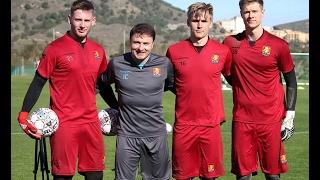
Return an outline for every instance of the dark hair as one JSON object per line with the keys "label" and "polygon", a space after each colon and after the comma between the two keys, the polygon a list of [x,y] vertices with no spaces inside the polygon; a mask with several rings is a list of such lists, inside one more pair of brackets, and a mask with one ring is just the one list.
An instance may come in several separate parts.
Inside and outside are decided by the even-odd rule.
{"label": "dark hair", "polygon": [[150,35],[153,39],[154,41],[155,39],[155,31],[153,26],[147,23],[140,23],[138,24],[137,24],[131,29],[130,34],[130,40],[131,38],[134,34],[145,34]]}
{"label": "dark hair", "polygon": [[73,2],[70,10],[71,14],[71,16],[74,12],[75,11],[79,9],[84,10],[94,10],[94,6],[93,6],[92,2],[91,2],[87,0],[77,0]]}
{"label": "dark hair", "polygon": [[262,8],[263,8],[264,3],[263,0],[240,0],[239,2],[239,6],[240,10],[242,10],[244,5],[247,4],[255,2],[259,3]]}

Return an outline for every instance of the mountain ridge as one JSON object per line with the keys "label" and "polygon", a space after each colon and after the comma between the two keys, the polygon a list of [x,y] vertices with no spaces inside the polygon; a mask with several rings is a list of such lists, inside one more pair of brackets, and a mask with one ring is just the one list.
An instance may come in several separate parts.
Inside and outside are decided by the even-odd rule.
{"label": "mountain ridge", "polygon": [[[159,54],[164,55],[167,47],[173,43],[189,36],[189,30],[186,24],[186,12],[162,0],[157,1],[149,0],[94,0],[95,11],[95,15],[97,19],[97,24],[93,28],[89,36],[100,43],[104,46],[109,56],[115,56],[129,50],[128,43],[129,32],[132,26],[137,23],[146,22],[154,25],[157,34],[154,48],[154,52]],[[11,47],[14,59],[19,56],[27,56],[22,54],[28,52],[27,59],[31,61],[40,56],[44,46],[54,39],[63,35],[69,29],[69,25],[67,21],[67,16],[69,12],[70,4],[74,1],[68,0],[52,0],[48,1],[40,0],[11,0]],[[210,32],[210,36],[216,36],[223,37],[225,32],[224,28],[214,22],[214,26]],[[296,29],[303,26],[295,26],[294,22],[273,26],[279,29],[293,27]],[[26,46],[34,46],[38,49],[27,50]]]}

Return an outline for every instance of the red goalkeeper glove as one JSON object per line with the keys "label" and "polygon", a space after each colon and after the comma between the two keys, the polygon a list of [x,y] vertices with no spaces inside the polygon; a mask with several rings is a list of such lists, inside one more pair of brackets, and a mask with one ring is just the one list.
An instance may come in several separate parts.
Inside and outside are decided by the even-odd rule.
{"label": "red goalkeeper glove", "polygon": [[18,119],[18,121],[20,125],[20,126],[27,135],[34,139],[41,139],[42,135],[37,129],[36,127],[27,121],[27,118],[29,114],[28,112],[20,112],[17,119]]}

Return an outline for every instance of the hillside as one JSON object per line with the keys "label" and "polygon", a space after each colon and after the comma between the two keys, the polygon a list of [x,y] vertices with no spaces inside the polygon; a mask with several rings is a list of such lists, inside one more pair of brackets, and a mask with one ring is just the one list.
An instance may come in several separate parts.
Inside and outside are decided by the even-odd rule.
{"label": "hillside", "polygon": [[[97,18],[97,22],[89,36],[93,39],[101,43],[105,48],[109,57],[121,54],[125,51],[128,51],[128,36],[131,28],[135,23],[147,22],[154,25],[157,34],[153,52],[164,55],[167,47],[173,43],[189,36],[189,31],[186,25],[186,12],[171,5],[161,0],[94,0],[95,10],[95,14]],[[48,1],[42,0],[11,0],[11,62],[12,66],[21,61],[22,57],[30,64],[41,55],[42,51],[47,44],[54,39],[63,35],[69,28],[67,21],[67,16],[69,13],[70,5],[74,0],[52,0]],[[225,36],[226,30],[218,24],[214,23],[210,33],[210,36],[220,40]],[[309,31],[308,26],[309,21],[305,22],[283,24],[275,27],[280,29],[289,27],[298,28]]]}
{"label": "hillside", "polygon": [[[176,30],[181,31],[176,37],[176,32],[172,32],[168,28],[168,24],[184,24],[186,20],[185,12],[163,1],[143,0],[95,0],[95,14],[97,18],[97,24],[93,29],[90,35],[93,39],[97,40],[103,44],[107,50],[109,55],[119,54],[123,52],[123,47],[124,37],[127,42],[129,31],[134,24],[144,22],[148,22],[154,25],[157,31],[156,44],[163,45],[177,40],[187,36],[187,29],[182,25],[184,27],[177,27]],[[48,1],[38,0],[11,0],[11,30],[12,50],[18,51],[30,42],[36,42],[41,44],[45,44],[62,35],[70,28],[67,22],[67,18],[72,0],[52,0]]]}
{"label": "hillside", "polygon": [[304,20],[298,21],[287,23],[281,24],[274,26],[274,29],[290,29],[295,31],[306,32],[304,33],[309,33],[309,19]]}

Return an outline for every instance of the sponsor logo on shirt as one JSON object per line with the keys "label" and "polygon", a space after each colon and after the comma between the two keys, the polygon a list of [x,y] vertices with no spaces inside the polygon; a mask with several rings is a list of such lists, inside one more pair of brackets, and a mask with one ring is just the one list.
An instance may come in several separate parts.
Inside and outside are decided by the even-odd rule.
{"label": "sponsor logo on shirt", "polygon": [[271,52],[271,47],[269,46],[263,46],[262,49],[262,55],[265,56],[269,56]]}
{"label": "sponsor logo on shirt", "polygon": [[211,58],[211,63],[213,64],[217,64],[219,62],[220,56],[216,54],[214,54]]}
{"label": "sponsor logo on shirt", "polygon": [[100,60],[101,58],[98,51],[94,51],[94,56],[96,60]]}
{"label": "sponsor logo on shirt", "polygon": [[238,52],[239,47],[232,47],[231,50],[232,54],[237,54]]}
{"label": "sponsor logo on shirt", "polygon": [[73,57],[74,54],[72,53],[67,53],[69,54],[65,54],[63,57],[63,59],[64,59],[69,62],[73,61],[74,58]]}
{"label": "sponsor logo on shirt", "polygon": [[176,59],[173,60],[175,61],[177,65],[182,66],[188,65],[187,64],[187,59],[189,58],[185,57],[179,57]]}
{"label": "sponsor logo on shirt", "polygon": [[128,71],[120,70],[121,78],[125,80],[127,80],[129,76],[129,73],[131,73],[131,71]]}
{"label": "sponsor logo on shirt", "polygon": [[153,76],[157,77],[161,76],[161,69],[158,67],[156,67],[152,69]]}
{"label": "sponsor logo on shirt", "polygon": [[208,172],[213,172],[215,169],[213,164],[208,164]]}

